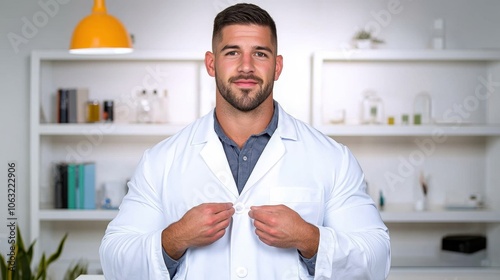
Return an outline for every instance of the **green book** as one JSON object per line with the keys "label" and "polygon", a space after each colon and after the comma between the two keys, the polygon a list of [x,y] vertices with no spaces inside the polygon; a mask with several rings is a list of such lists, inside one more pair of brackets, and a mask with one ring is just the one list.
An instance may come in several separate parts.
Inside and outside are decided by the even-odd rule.
{"label": "green book", "polygon": [[77,194],[78,192],[77,199],[77,208],[80,209],[84,209],[85,187],[84,189],[85,179],[84,181],[85,176],[84,172],[85,166],[85,164],[79,164],[78,167],[78,181]]}
{"label": "green book", "polygon": [[68,202],[68,209],[76,209],[76,165],[74,164],[68,164],[68,177],[67,186],[68,190],[67,194]]}

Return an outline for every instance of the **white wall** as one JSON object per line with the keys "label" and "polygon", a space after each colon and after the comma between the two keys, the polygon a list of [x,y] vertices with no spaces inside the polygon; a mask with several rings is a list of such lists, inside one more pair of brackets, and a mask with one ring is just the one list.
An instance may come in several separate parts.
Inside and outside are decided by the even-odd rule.
{"label": "white wall", "polygon": [[[379,36],[387,42],[382,48],[401,49],[416,49],[427,48],[430,36],[430,26],[434,18],[443,17],[447,23],[446,47],[455,49],[500,48],[500,33],[497,28],[500,24],[500,1],[490,0],[414,0],[366,0],[284,0],[264,1],[253,1],[269,11],[278,25],[279,47],[285,58],[285,69],[275,88],[275,98],[291,113],[301,119],[308,121],[310,112],[310,59],[313,52],[319,50],[331,50],[345,48],[354,32],[360,27],[369,26],[379,28]],[[0,173],[0,221],[0,252],[5,247],[7,212],[5,208],[7,189],[7,162],[14,160],[17,164],[17,215],[19,224],[27,235],[29,223],[28,161],[29,153],[29,59],[31,51],[37,49],[67,49],[73,28],[79,20],[90,12],[93,0],[58,0],[0,0],[0,93],[1,97],[0,120],[2,136],[0,140],[0,164],[3,169]],[[107,0],[108,12],[119,18],[136,38],[135,48],[142,50],[167,50],[203,52],[209,49],[213,17],[224,7],[242,1],[230,0],[145,0],[141,1],[123,0]]]}

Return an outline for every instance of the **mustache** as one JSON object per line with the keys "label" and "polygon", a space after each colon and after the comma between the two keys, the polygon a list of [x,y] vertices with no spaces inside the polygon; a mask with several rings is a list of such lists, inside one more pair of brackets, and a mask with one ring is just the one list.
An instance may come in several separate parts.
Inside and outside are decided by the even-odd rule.
{"label": "mustache", "polygon": [[229,80],[231,83],[241,79],[246,80],[254,80],[258,82],[259,84],[263,83],[263,80],[260,78],[256,76],[252,75],[237,75],[239,76],[231,77]]}

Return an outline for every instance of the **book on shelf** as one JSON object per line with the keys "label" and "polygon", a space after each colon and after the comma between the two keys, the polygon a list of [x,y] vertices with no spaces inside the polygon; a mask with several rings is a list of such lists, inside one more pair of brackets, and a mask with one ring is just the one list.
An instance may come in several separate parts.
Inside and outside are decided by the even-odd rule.
{"label": "book on shelf", "polygon": [[71,163],[67,165],[67,172],[68,174],[67,179],[67,183],[66,188],[67,186],[67,208],[70,209],[76,209],[76,182],[77,178],[76,173],[76,165],[72,163]]}
{"label": "book on shelf", "polygon": [[58,91],[57,100],[57,122],[60,123],[68,123],[68,115],[67,111],[68,103],[68,93],[67,91],[63,89],[59,89]]}
{"label": "book on shelf", "polygon": [[54,207],[57,209],[63,209],[67,208],[67,187],[66,189],[67,183],[67,164],[63,163],[57,163],[54,168],[54,193],[55,197],[54,198]]}
{"label": "book on shelf", "polygon": [[96,209],[95,193],[96,191],[95,184],[95,162],[73,163],[60,162],[55,164],[54,181],[54,208],[59,209]]}
{"label": "book on shelf", "polygon": [[96,209],[95,196],[96,192],[95,183],[95,163],[86,163],[79,166],[83,166],[83,174],[82,191],[80,192],[83,197],[81,199],[82,203],[80,205],[82,209]]}
{"label": "book on shelf", "polygon": [[89,98],[89,92],[87,88],[59,88],[57,92],[57,102],[56,106],[57,110],[57,123],[86,123],[86,104]]}

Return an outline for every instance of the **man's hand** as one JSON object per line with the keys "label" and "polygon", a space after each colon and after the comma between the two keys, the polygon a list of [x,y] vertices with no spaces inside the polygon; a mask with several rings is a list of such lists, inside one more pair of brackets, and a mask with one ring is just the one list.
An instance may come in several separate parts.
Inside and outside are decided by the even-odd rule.
{"label": "man's hand", "polygon": [[225,233],[226,228],[230,225],[231,218],[235,211],[231,203],[206,203],[194,207],[184,214],[184,216],[178,221],[165,228],[162,233],[162,245],[167,254],[174,259],[179,259],[189,247],[199,247],[211,244],[221,238]]}
{"label": "man's hand", "polygon": [[255,231],[260,240],[267,245],[280,248],[297,248],[304,258],[312,258],[317,252],[319,241],[319,229],[315,226],[308,223],[296,212],[284,205],[268,205],[264,206],[252,206],[249,215],[254,221]]}

